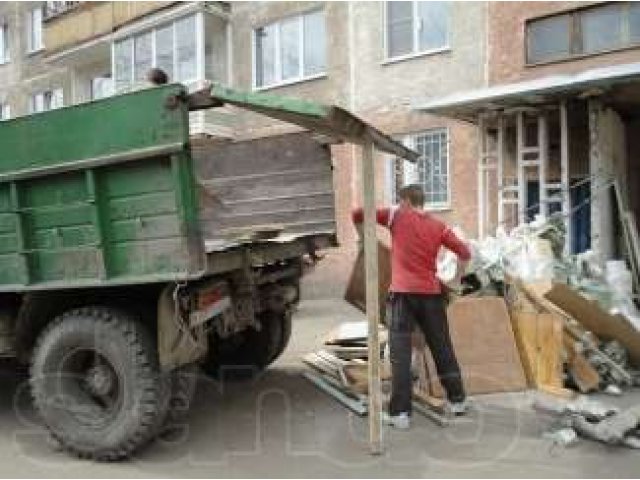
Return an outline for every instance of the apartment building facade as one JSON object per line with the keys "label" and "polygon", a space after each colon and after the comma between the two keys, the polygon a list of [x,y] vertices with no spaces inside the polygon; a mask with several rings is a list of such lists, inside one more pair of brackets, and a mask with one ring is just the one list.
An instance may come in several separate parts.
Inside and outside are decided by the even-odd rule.
{"label": "apartment building facade", "polygon": [[43,2],[1,2],[0,7],[0,119],[6,119],[61,106],[64,101],[64,91],[68,86],[69,77],[64,70],[49,67],[44,61],[45,49],[44,51],[43,20],[45,11]]}
{"label": "apartment building facade", "polygon": [[630,222],[637,223],[640,201],[639,177],[640,91],[640,4],[633,2],[498,2],[489,4],[488,29],[488,88],[471,90],[423,104],[419,111],[443,115],[475,123],[478,129],[479,207],[479,232],[490,235],[498,225],[510,227],[529,220],[539,214],[545,217],[561,212],[568,235],[566,250],[576,253],[592,248],[603,261],[620,256],[624,251],[625,231],[637,229],[623,226],[619,220],[629,212]]}
{"label": "apartment building facade", "polygon": [[[6,31],[10,60],[0,67],[0,101],[7,101],[7,117],[93,100],[141,87],[149,67],[160,67],[168,73],[171,81],[179,81],[196,90],[209,80],[240,89],[304,98],[344,106],[424,154],[417,166],[383,156],[376,159],[379,203],[393,203],[398,185],[410,182],[422,183],[427,193],[426,208],[462,229],[470,236],[476,236],[476,193],[475,129],[461,122],[418,112],[412,107],[416,98],[436,98],[460,90],[483,87],[488,79],[486,37],[488,3],[481,2],[148,2],[4,2],[0,7]],[[228,108],[194,113],[192,134],[213,141],[238,140],[287,132],[296,127]],[[333,145],[339,237],[347,247],[356,248],[349,213],[359,202],[359,171],[355,146]]]}
{"label": "apartment building facade", "polygon": [[[485,29],[487,7],[486,3],[466,2],[234,2],[231,14],[233,55],[233,84],[239,88],[300,97],[343,106],[424,154],[416,166],[384,156],[376,159],[378,199],[380,203],[394,203],[397,186],[406,183],[422,183],[427,193],[426,208],[448,221],[459,226],[471,236],[475,235],[476,198],[475,153],[473,149],[475,130],[462,123],[419,113],[411,107],[417,97],[435,97],[462,89],[482,86],[486,83]],[[339,237],[350,247],[355,246],[349,211],[362,200],[357,197],[360,178],[354,147],[333,146]],[[252,118],[244,121],[241,135],[260,136],[286,130],[290,127],[263,119]]]}
{"label": "apartment building facade", "polygon": [[[393,202],[398,184],[418,181],[426,187],[429,209],[474,235],[476,186],[473,157],[474,129],[457,122],[414,112],[411,103],[417,97],[439,96],[459,89],[483,86],[486,81],[485,31],[487,4],[474,2],[225,2],[51,2],[43,14],[44,71],[60,71],[63,104],[78,103],[137,88],[149,66],[158,66],[170,72],[170,78],[197,89],[206,79],[238,88],[298,97],[345,106],[425,154],[416,167],[390,158],[377,159],[379,202]],[[194,132],[211,138],[241,139],[287,132],[293,127],[230,109],[201,113],[193,120]],[[353,148],[333,146],[340,236],[348,244],[354,235],[348,218],[351,208],[357,204],[359,174]]]}

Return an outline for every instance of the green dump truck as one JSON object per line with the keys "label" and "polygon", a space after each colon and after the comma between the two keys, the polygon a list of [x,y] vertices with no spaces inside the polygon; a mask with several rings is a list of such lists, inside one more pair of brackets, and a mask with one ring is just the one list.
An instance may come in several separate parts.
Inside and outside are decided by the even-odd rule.
{"label": "green dump truck", "polygon": [[30,364],[30,379],[35,406],[52,436],[69,452],[85,458],[112,460],[126,457],[172,424],[194,389],[194,366],[200,364],[215,377],[264,369],[285,349],[291,332],[291,316],[298,299],[305,258],[315,259],[317,251],[336,244],[331,160],[328,146],[304,132],[245,142],[191,142],[189,135],[189,111],[232,104],[296,123],[329,138],[346,140],[367,136],[380,147],[395,152],[393,142],[343,110],[300,101],[211,89],[191,94],[176,83],[0,123],[0,354]]}

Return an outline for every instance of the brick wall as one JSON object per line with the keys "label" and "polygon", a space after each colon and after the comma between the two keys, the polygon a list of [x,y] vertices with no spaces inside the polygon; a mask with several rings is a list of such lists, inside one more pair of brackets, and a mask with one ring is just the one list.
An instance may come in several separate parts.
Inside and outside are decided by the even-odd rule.
{"label": "brick wall", "polygon": [[541,1],[543,2],[489,2],[489,24],[488,28],[489,46],[489,80],[490,84],[508,83],[525,79],[537,78],[560,73],[572,73],[602,66],[637,62],[640,57],[640,48],[589,56],[579,59],[559,61],[543,65],[527,66],[525,59],[525,20],[576,8],[586,5],[597,4],[602,2]]}

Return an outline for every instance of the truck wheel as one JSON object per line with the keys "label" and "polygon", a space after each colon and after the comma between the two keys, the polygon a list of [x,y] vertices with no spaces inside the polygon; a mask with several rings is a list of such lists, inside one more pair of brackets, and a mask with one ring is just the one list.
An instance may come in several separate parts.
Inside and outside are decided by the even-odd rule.
{"label": "truck wheel", "polygon": [[122,312],[110,308],[93,307],[78,309],[65,313],[54,320],[41,334],[34,350],[31,369],[31,385],[35,405],[50,432],[63,448],[80,457],[98,460],[115,460],[126,458],[155,435],[166,416],[168,401],[166,376],[159,375],[157,354],[153,338],[139,322]]}
{"label": "truck wheel", "polygon": [[280,325],[280,338],[278,345],[275,349],[269,362],[269,364],[273,363],[285,350],[290,340],[292,329],[292,316],[290,311],[286,311],[283,313],[268,312],[272,322],[278,322]]}
{"label": "truck wheel", "polygon": [[288,343],[291,333],[291,317],[290,313],[277,314],[270,312],[261,313],[262,327],[260,331],[251,328],[227,338],[222,339],[213,332],[210,337],[210,345],[208,358],[203,365],[205,372],[219,379],[243,379],[250,378],[263,370],[280,356]]}
{"label": "truck wheel", "polygon": [[168,410],[162,429],[162,434],[166,436],[173,436],[181,430],[188,415],[192,401],[196,392],[199,369],[198,364],[190,364],[175,369],[170,374],[170,394]]}

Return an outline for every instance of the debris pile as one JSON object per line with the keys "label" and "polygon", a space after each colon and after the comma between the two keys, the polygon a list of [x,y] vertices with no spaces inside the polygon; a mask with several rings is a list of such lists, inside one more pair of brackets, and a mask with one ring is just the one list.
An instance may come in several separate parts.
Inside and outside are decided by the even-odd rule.
{"label": "debris pile", "polygon": [[623,411],[601,405],[587,399],[584,394],[598,392],[620,396],[627,390],[640,384],[640,314],[634,300],[633,279],[625,261],[614,260],[601,264],[596,254],[590,251],[576,256],[567,255],[563,252],[564,232],[561,222],[539,220],[515,229],[508,235],[500,228],[494,236],[473,243],[476,258],[471,275],[477,286],[471,294],[476,296],[503,294],[507,302],[514,332],[529,386],[552,396],[552,400],[534,404],[537,411],[553,412],[557,418],[553,429],[544,436],[555,443],[566,446],[575,443],[579,436],[593,439],[609,444],[640,448],[640,406]]}
{"label": "debris pile", "polygon": [[[348,322],[340,325],[329,332],[324,340],[322,349],[305,355],[301,360],[311,369],[302,373],[310,382],[356,414],[363,416],[368,414],[368,379],[367,322]],[[413,407],[415,411],[431,419],[441,426],[447,425],[449,421],[443,400],[430,395],[428,388],[426,356],[414,355],[413,366],[415,382]],[[383,401],[388,402],[390,390],[391,368],[387,353],[381,361],[381,374]],[[379,335],[381,353],[386,351],[388,332],[382,326]],[[414,341],[418,342],[421,337],[414,335]]]}
{"label": "debris pile", "polygon": [[640,366],[640,315],[634,301],[632,276],[624,261],[613,260],[601,265],[595,252],[588,252],[575,256],[564,254],[564,226],[561,219],[553,218],[547,220],[537,219],[533,222],[519,226],[507,234],[503,228],[498,228],[495,236],[472,242],[474,262],[465,280],[467,294],[478,296],[502,294],[507,301],[516,338],[530,386],[566,396],[571,394],[565,387],[584,393],[602,391],[611,394],[620,394],[624,389],[637,384],[638,374],[634,369]]}
{"label": "debris pile", "polygon": [[602,442],[611,445],[621,445],[640,450],[640,405],[622,411],[616,408],[579,396],[577,399],[570,401],[547,397],[538,397],[532,405],[535,410],[542,413],[551,415],[554,419],[554,425],[545,437],[562,446],[569,446],[576,442],[579,436]]}

